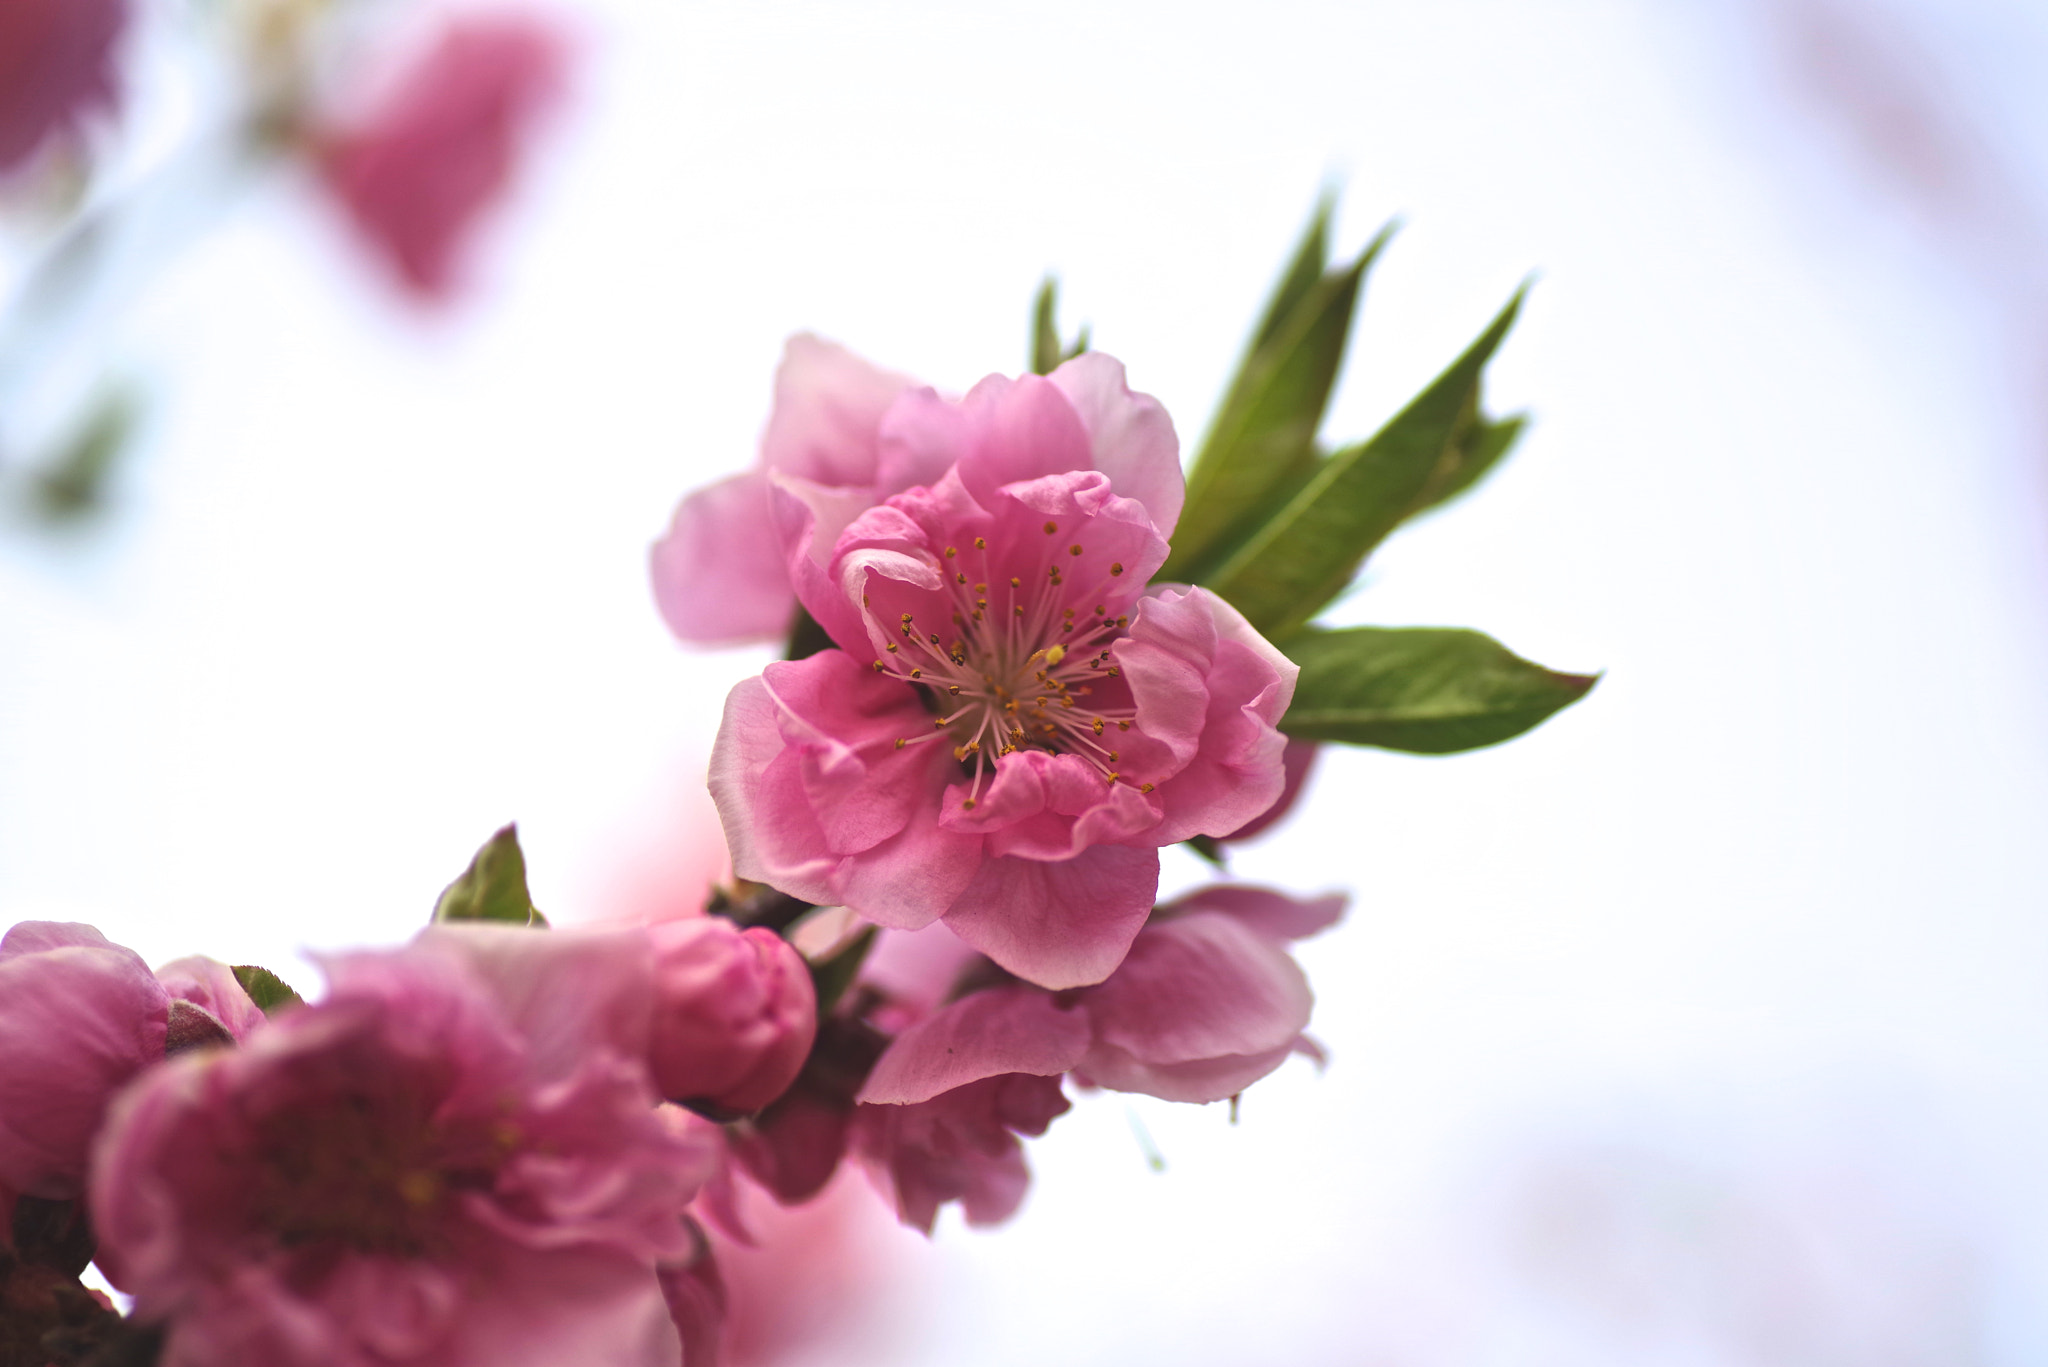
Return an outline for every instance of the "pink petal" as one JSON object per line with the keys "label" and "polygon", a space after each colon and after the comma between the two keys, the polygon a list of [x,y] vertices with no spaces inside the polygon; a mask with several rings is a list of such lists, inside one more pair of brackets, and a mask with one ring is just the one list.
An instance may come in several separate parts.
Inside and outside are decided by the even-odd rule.
{"label": "pink petal", "polygon": [[1281,796],[1263,813],[1222,839],[1233,841],[1248,841],[1260,835],[1287,815],[1297,802],[1321,748],[1321,742],[1287,737],[1282,753],[1284,780]]}
{"label": "pink petal", "polygon": [[1180,463],[1178,441],[1170,418],[1155,398],[1129,390],[1123,364],[1102,352],[1087,352],[1061,365],[1048,379],[1069,399],[1089,436],[1095,468],[1109,475],[1117,493],[1143,504],[1162,536],[1171,537],[1183,504],[1185,484]]}
{"label": "pink petal", "polygon": [[693,492],[679,504],[668,532],[650,551],[650,569],[657,605],[670,628],[681,640],[701,644],[721,644],[779,638],[787,632],[794,612],[795,597],[771,513],[766,475],[752,470]]}
{"label": "pink petal", "polygon": [[1114,1046],[1097,1045],[1077,1070],[1075,1075],[1105,1089],[1149,1095],[1173,1102],[1203,1104],[1231,1097],[1275,1070],[1293,1051],[1289,1046],[1248,1055],[1226,1055],[1180,1063],[1150,1063]]}
{"label": "pink petal", "polygon": [[29,159],[50,137],[76,125],[94,108],[111,109],[116,101],[114,47],[129,18],[129,6],[121,0],[11,0],[0,6],[0,173],[11,171]]}
{"label": "pink petal", "polygon": [[873,505],[872,493],[864,488],[839,488],[817,485],[793,476],[769,475],[771,509],[776,539],[790,585],[808,612],[840,647],[864,652],[868,639],[857,608],[847,601],[842,583],[829,572],[832,552],[842,532]]}
{"label": "pink petal", "polygon": [[170,998],[137,954],[107,941],[89,925],[32,922],[14,926],[0,942],[0,1184],[24,1195],[69,1200],[80,1194],[95,1136],[111,1099],[136,1073],[163,1060]]}
{"label": "pink petal", "polygon": [[968,426],[968,449],[957,465],[962,483],[981,505],[989,508],[1002,485],[1093,468],[1089,437],[1072,404],[1058,388],[1041,377],[1028,375],[1013,381],[992,375],[975,386],[960,404]]}
{"label": "pink petal", "polygon": [[230,966],[203,956],[191,956],[162,965],[154,973],[171,997],[196,1005],[206,1011],[239,1042],[267,1019],[241,986]]}
{"label": "pink petal", "polygon": [[1091,1033],[1084,1013],[1058,1007],[1050,994],[1032,987],[1012,986],[971,993],[900,1034],[877,1063],[858,1099],[865,1104],[906,1104],[920,1102],[982,1078],[1008,1073],[1054,1076],[1072,1069],[1087,1049]]}
{"label": "pink petal", "polygon": [[1117,968],[1145,920],[1158,886],[1157,850],[1104,845],[1064,861],[1042,862],[1010,857],[987,859],[944,917],[949,928],[962,939],[1025,980],[1056,990],[1100,982]]}
{"label": "pink petal", "polygon": [[1205,886],[1158,910],[1157,919],[1164,920],[1187,912],[1212,911],[1232,916],[1248,928],[1274,941],[1304,939],[1332,926],[1340,919],[1349,902],[1348,894],[1335,894],[1311,900],[1300,900],[1268,889],[1241,885],[1218,884]]}
{"label": "pink petal", "polygon": [[[1253,1056],[1286,1049],[1308,1021],[1313,1001],[1305,976],[1280,946],[1223,912],[1199,911],[1148,925],[1115,975],[1083,998],[1100,1044],[1147,1065],[1183,1064],[1228,1056]],[[1082,1069],[1101,1082],[1106,1066],[1092,1052]]]}
{"label": "pink petal", "polygon": [[881,423],[898,396],[914,384],[908,377],[876,367],[840,345],[804,332],[789,337],[776,375],[774,407],[761,441],[762,466],[822,485],[871,487],[877,483]]}

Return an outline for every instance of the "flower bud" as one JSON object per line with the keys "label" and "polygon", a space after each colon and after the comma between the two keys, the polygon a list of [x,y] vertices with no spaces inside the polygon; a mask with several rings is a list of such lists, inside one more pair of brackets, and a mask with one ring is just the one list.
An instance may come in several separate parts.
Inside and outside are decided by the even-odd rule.
{"label": "flower bud", "polygon": [[646,928],[655,950],[656,1006],[649,1062],[659,1092],[673,1100],[738,1114],[756,1112],[780,1096],[795,1078],[808,1054],[816,1032],[815,996],[806,965],[794,949],[772,932],[758,927],[743,931],[722,918],[702,917],[657,923]]}
{"label": "flower bud", "polygon": [[90,925],[24,921],[0,939],[0,1183],[26,1196],[68,1201],[81,1194],[91,1146],[112,1095],[139,1072],[164,1058],[171,998],[135,952],[111,943]]}

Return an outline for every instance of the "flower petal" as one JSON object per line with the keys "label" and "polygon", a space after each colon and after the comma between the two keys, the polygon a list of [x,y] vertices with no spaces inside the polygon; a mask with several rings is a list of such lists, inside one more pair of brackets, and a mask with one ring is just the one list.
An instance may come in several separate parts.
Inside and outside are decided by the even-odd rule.
{"label": "flower petal", "polygon": [[1162,536],[1170,537],[1180,515],[1185,489],[1177,436],[1170,418],[1156,398],[1129,390],[1123,364],[1105,353],[1091,351],[1067,361],[1047,377],[1069,400],[1087,432],[1093,452],[1093,467],[1109,475],[1117,493],[1142,503]]}
{"label": "flower petal", "polygon": [[838,344],[808,333],[797,333],[788,339],[776,374],[774,405],[761,441],[761,466],[827,486],[873,486],[877,481],[880,427],[896,398],[915,384],[908,377],[877,367]]}
{"label": "flower petal", "polygon": [[1100,844],[1066,861],[1044,862],[1012,857],[986,858],[970,884],[945,914],[946,925],[959,937],[1025,980],[1056,990],[1099,983],[1117,968],[1149,912],[1158,884],[1157,850]]}
{"label": "flower petal", "polygon": [[679,504],[668,531],[650,550],[650,571],[657,604],[670,629],[682,640],[700,644],[721,644],[778,638],[788,630],[796,601],[771,511],[767,476],[752,470],[693,492]]}
{"label": "flower petal", "polygon": [[1051,1076],[1071,1070],[1089,1047],[1090,1031],[1085,1013],[1059,1007],[1048,992],[1027,986],[1009,986],[971,993],[901,1033],[877,1063],[858,1099],[864,1104],[909,1104],[922,1102],[971,1082],[1005,1073]]}

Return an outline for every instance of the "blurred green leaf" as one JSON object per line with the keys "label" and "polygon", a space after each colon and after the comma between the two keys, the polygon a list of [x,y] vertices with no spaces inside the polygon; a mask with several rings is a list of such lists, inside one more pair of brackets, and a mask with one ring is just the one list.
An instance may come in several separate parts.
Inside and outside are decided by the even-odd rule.
{"label": "blurred green leaf", "polygon": [[1305,481],[1317,467],[1314,439],[1341,368],[1364,275],[1392,236],[1393,224],[1384,229],[1349,267],[1302,283],[1307,267],[1320,265],[1329,208],[1325,201],[1282,280],[1189,474],[1186,504],[1173,538],[1173,553],[1159,577],[1196,582],[1276,510],[1274,497]]}
{"label": "blurred green leaf", "polygon": [[231,968],[235,978],[254,1003],[269,1017],[287,1009],[304,1004],[301,996],[273,972],[255,965],[238,965]]}
{"label": "blurred green leaf", "polygon": [[432,922],[487,921],[543,928],[548,924],[532,903],[527,885],[525,861],[516,836],[516,825],[507,824],[480,849],[463,874],[442,892],[432,917]]}
{"label": "blurred green leaf", "polygon": [[877,927],[869,926],[830,958],[810,965],[819,1018],[828,1015],[854,981],[877,938]]}
{"label": "blurred green leaf", "polygon": [[1488,419],[1481,410],[1481,387],[1476,385],[1442,462],[1422,500],[1411,517],[1439,508],[1470,491],[1500,463],[1527,427],[1527,415],[1517,414],[1504,419]]}
{"label": "blurred green leaf", "polygon": [[1484,366],[1512,325],[1524,296],[1520,289],[1486,330],[1446,371],[1367,442],[1338,451],[1322,462],[1305,485],[1202,582],[1234,605],[1267,637],[1280,641],[1301,627],[1345,588],[1372,549],[1401,522],[1428,502],[1439,482],[1463,460],[1453,440],[1468,414]]}
{"label": "blurred green leaf", "polygon": [[827,632],[802,606],[797,605],[787,641],[785,660],[801,660],[834,647],[835,643]]}
{"label": "blurred green leaf", "polygon": [[1057,327],[1057,281],[1049,275],[1043,282],[1035,300],[1031,367],[1034,374],[1048,375],[1063,363],[1087,351],[1089,342],[1089,330],[1085,325],[1080,329],[1073,344],[1063,349]]}
{"label": "blurred green leaf", "polygon": [[51,524],[72,524],[83,520],[104,508],[108,478],[132,439],[140,409],[140,400],[132,389],[118,387],[97,399],[83,420],[33,476],[29,488],[31,509],[39,519]]}
{"label": "blurred green leaf", "polygon": [[1558,673],[1517,656],[1486,635],[1469,630],[1430,628],[1360,628],[1308,631],[1287,640],[1283,649],[1302,668],[1293,702],[1280,727],[1288,736],[1372,746],[1423,754],[1444,754],[1492,745],[1522,734],[1592,690],[1599,677]]}

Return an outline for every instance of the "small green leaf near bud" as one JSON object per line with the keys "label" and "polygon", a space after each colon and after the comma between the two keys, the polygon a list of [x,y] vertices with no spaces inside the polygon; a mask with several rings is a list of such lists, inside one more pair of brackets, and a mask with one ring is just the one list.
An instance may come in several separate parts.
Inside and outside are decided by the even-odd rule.
{"label": "small green leaf near bud", "polygon": [[268,1016],[274,1016],[283,1011],[304,1004],[300,995],[273,972],[255,965],[238,965],[231,968],[235,978],[256,1005]]}
{"label": "small green leaf near bud", "polygon": [[466,871],[442,892],[432,917],[432,922],[481,921],[545,928],[548,924],[532,903],[526,879],[526,867],[514,825],[508,824],[493,835],[475,855]]}

